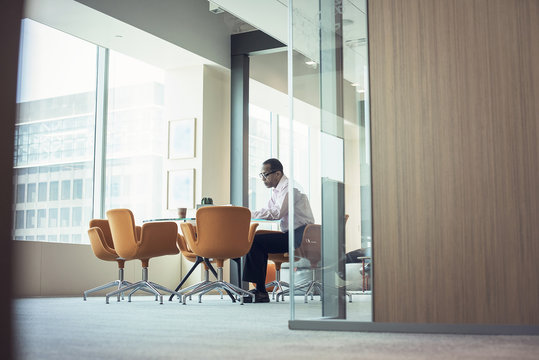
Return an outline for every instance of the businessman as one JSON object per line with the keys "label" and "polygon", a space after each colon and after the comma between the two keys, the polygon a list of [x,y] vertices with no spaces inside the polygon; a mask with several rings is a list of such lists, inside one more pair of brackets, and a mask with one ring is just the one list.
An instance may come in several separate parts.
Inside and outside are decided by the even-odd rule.
{"label": "businessman", "polygon": [[[289,179],[284,175],[282,163],[277,159],[272,158],[263,162],[260,177],[267,188],[272,188],[272,194],[267,206],[252,213],[252,218],[274,220],[280,220],[281,231],[276,231],[268,233],[259,233],[255,235],[252,246],[245,259],[243,275],[243,280],[251,282],[256,284],[256,289],[251,290],[255,295],[255,303],[266,303],[270,301],[265,285],[268,256],[269,253],[284,253],[289,251],[288,242],[290,227],[294,232],[295,248],[300,247],[305,226],[315,222],[307,196],[294,187],[294,224],[289,225]],[[243,302],[252,302],[252,297],[245,297]]]}

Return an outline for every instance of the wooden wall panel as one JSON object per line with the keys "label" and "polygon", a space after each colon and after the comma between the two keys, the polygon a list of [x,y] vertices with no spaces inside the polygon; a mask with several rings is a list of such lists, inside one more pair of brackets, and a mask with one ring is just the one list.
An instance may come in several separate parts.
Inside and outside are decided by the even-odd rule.
{"label": "wooden wall panel", "polygon": [[374,290],[374,321],[403,322],[503,324],[539,324],[539,0],[369,0],[369,16],[372,146]]}

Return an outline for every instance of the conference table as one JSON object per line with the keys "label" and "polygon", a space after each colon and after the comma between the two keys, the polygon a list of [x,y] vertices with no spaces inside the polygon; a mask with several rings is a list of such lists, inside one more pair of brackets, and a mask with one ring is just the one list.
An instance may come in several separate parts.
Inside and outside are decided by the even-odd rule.
{"label": "conference table", "polygon": [[[232,259],[236,265],[231,262],[230,265],[230,281],[232,284],[245,289],[248,289],[248,284],[242,281],[241,277],[244,258]],[[187,222],[196,223],[196,217],[187,217],[183,218],[178,217],[174,218],[159,218],[143,220],[143,223],[156,222]],[[251,219],[251,223],[256,223],[263,224],[264,230],[279,230],[278,224],[279,220],[258,219]],[[217,273],[211,263],[210,259],[197,256],[196,264],[204,262],[213,275],[217,278]],[[178,291],[187,279],[185,276],[180,282],[174,291]],[[235,299],[227,289],[226,291],[234,303]],[[174,294],[169,297],[169,301],[172,301]]]}

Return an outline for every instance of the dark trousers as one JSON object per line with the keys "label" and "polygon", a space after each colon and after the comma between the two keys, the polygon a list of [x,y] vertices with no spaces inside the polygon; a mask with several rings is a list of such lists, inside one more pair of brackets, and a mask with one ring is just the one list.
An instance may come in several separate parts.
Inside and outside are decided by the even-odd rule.
{"label": "dark trousers", "polygon": [[[267,268],[268,254],[271,253],[284,253],[289,251],[288,241],[289,232],[272,232],[274,233],[257,234],[254,238],[252,246],[249,252],[245,257],[243,273],[243,281],[251,282],[256,284],[258,290],[265,290],[265,281]],[[305,225],[294,230],[295,248],[298,248],[301,244]]]}

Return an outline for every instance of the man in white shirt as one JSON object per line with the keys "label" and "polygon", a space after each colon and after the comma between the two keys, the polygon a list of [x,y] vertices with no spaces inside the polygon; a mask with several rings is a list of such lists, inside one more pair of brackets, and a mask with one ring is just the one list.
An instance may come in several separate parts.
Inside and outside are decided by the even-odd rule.
{"label": "man in white shirt", "polygon": [[[252,218],[259,219],[280,220],[281,232],[276,232],[256,234],[251,249],[245,258],[243,280],[251,282],[256,284],[255,295],[255,302],[269,302],[269,296],[265,287],[268,253],[283,253],[288,252],[289,223],[288,212],[289,207],[288,192],[289,181],[283,172],[283,167],[280,161],[274,158],[266,160],[263,164],[260,176],[266,187],[273,188],[271,197],[267,206],[252,213]],[[307,196],[294,187],[294,224],[293,224],[295,248],[300,247],[305,226],[314,223],[314,219]],[[252,297],[245,297],[243,302],[252,302]]]}

